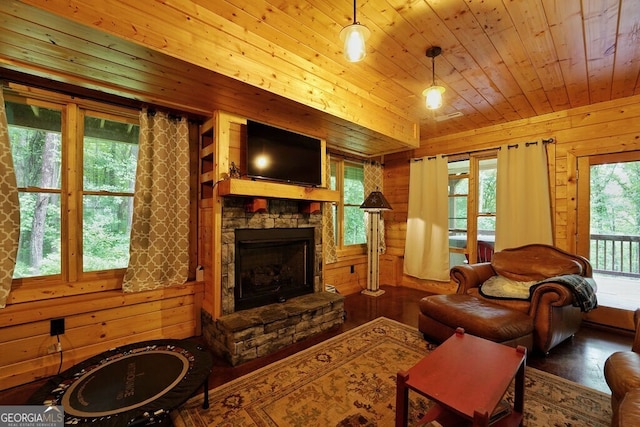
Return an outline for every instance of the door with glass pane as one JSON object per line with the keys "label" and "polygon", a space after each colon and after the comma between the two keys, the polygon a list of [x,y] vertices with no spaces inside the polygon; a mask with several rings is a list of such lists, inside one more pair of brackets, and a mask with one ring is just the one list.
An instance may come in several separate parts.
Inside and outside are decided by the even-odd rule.
{"label": "door with glass pane", "polygon": [[597,286],[598,309],[586,315],[589,320],[615,327],[630,328],[629,320],[633,311],[640,306],[640,152],[631,152],[585,157],[578,160],[578,235],[578,253],[588,258],[592,266]]}
{"label": "door with glass pane", "polygon": [[497,160],[494,154],[482,156],[471,156],[469,159],[449,162],[448,168],[449,176],[449,226],[450,267],[466,263],[489,262],[493,256],[495,237]]}

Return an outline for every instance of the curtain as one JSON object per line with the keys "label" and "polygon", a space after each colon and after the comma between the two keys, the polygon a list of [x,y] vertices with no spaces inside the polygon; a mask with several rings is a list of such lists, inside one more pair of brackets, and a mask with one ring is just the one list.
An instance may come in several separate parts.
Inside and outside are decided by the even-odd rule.
{"label": "curtain", "polygon": [[189,254],[189,175],[189,136],[187,120],[183,118],[176,119],[164,113],[148,113],[145,108],[140,115],[140,128],[139,151],[136,176],[130,250],[130,259],[123,283],[123,290],[128,293],[165,287],[186,282],[188,276]]}
{"label": "curtain", "polygon": [[20,231],[20,219],[19,200],[16,177],[14,172],[12,156],[8,132],[8,126],[2,90],[0,88],[0,200],[3,208],[0,214],[0,246],[2,250],[0,264],[0,308],[4,308],[10,291],[17,257]]}
{"label": "curtain", "polygon": [[449,251],[448,228],[448,163],[445,157],[441,156],[430,158],[425,158],[410,163],[410,174],[407,227],[403,270],[405,274],[423,279],[443,281],[449,281]]}
{"label": "curtain", "polygon": [[496,199],[496,234],[495,251],[534,243],[553,244],[548,167],[545,143],[527,143],[501,147],[498,156]]}
{"label": "curtain", "polygon": [[[337,262],[337,255],[334,231],[334,224],[333,205],[330,201],[323,204],[322,215],[323,249],[323,257],[326,264],[334,263]],[[331,167],[330,156],[327,154],[325,173],[326,183],[330,188],[331,172]]]}
{"label": "curtain", "polygon": [[[378,190],[384,194],[383,187],[383,166],[378,162],[365,162],[363,166],[364,180],[364,198],[366,199],[371,192]],[[378,227],[379,233],[379,253],[384,254],[386,251],[384,221],[382,213],[377,216],[379,219]],[[365,211],[365,222],[368,230],[369,213]]]}

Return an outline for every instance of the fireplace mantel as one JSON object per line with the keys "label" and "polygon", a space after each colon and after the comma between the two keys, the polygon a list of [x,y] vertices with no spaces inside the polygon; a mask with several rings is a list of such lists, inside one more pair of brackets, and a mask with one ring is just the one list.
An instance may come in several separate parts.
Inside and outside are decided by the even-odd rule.
{"label": "fireplace mantel", "polygon": [[218,185],[218,195],[223,196],[258,197],[263,198],[274,198],[309,201],[330,202],[339,202],[339,192],[327,189],[306,187],[297,185],[264,181],[257,181],[246,179],[231,178],[221,181]]}

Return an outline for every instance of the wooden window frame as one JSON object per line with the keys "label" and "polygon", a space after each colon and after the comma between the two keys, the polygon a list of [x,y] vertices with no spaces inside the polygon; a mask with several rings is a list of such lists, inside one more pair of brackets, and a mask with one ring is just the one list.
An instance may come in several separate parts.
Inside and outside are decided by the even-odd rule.
{"label": "wooden window frame", "polygon": [[[468,183],[467,204],[467,243],[466,248],[461,248],[449,247],[449,252],[464,254],[467,258],[470,264],[476,263],[478,254],[477,246],[478,234],[478,219],[481,217],[496,217],[496,214],[482,213],[479,212],[479,203],[480,161],[488,159],[497,159],[498,149],[494,150],[449,157],[448,161],[450,163],[466,160],[469,161]],[[449,179],[452,179],[450,174]]]}
{"label": "wooden window frame", "polygon": [[[59,296],[120,288],[126,268],[84,272],[82,258],[82,201],[84,194],[92,194],[96,192],[83,192],[83,158],[84,118],[86,113],[92,116],[138,125],[139,111],[78,98],[38,89],[21,87],[5,89],[4,99],[7,101],[61,110],[61,142],[61,185],[59,190],[61,210],[60,274],[17,278],[13,279],[9,302],[14,303],[42,299],[32,292],[41,288],[51,298],[51,292]],[[34,190],[20,188],[21,192]],[[108,195],[121,195],[118,193],[111,193]]]}
{"label": "wooden window frame", "polygon": [[336,190],[340,193],[339,202],[335,204],[336,206],[336,216],[335,220],[337,225],[335,240],[337,256],[342,257],[361,255],[365,254],[367,249],[367,243],[348,245],[344,245],[344,218],[345,214],[344,193],[344,182],[345,164],[350,164],[357,165],[364,167],[363,163],[358,162],[341,158],[332,158],[330,161],[336,165],[335,173],[336,183]]}

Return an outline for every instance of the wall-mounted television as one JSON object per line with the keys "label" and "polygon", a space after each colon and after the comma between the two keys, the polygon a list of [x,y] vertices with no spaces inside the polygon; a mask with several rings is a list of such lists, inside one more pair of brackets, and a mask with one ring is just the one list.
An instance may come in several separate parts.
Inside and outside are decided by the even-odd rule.
{"label": "wall-mounted television", "polygon": [[323,147],[322,140],[257,122],[248,120],[246,130],[247,139],[246,156],[247,177],[285,182],[308,186],[322,186],[322,165]]}

